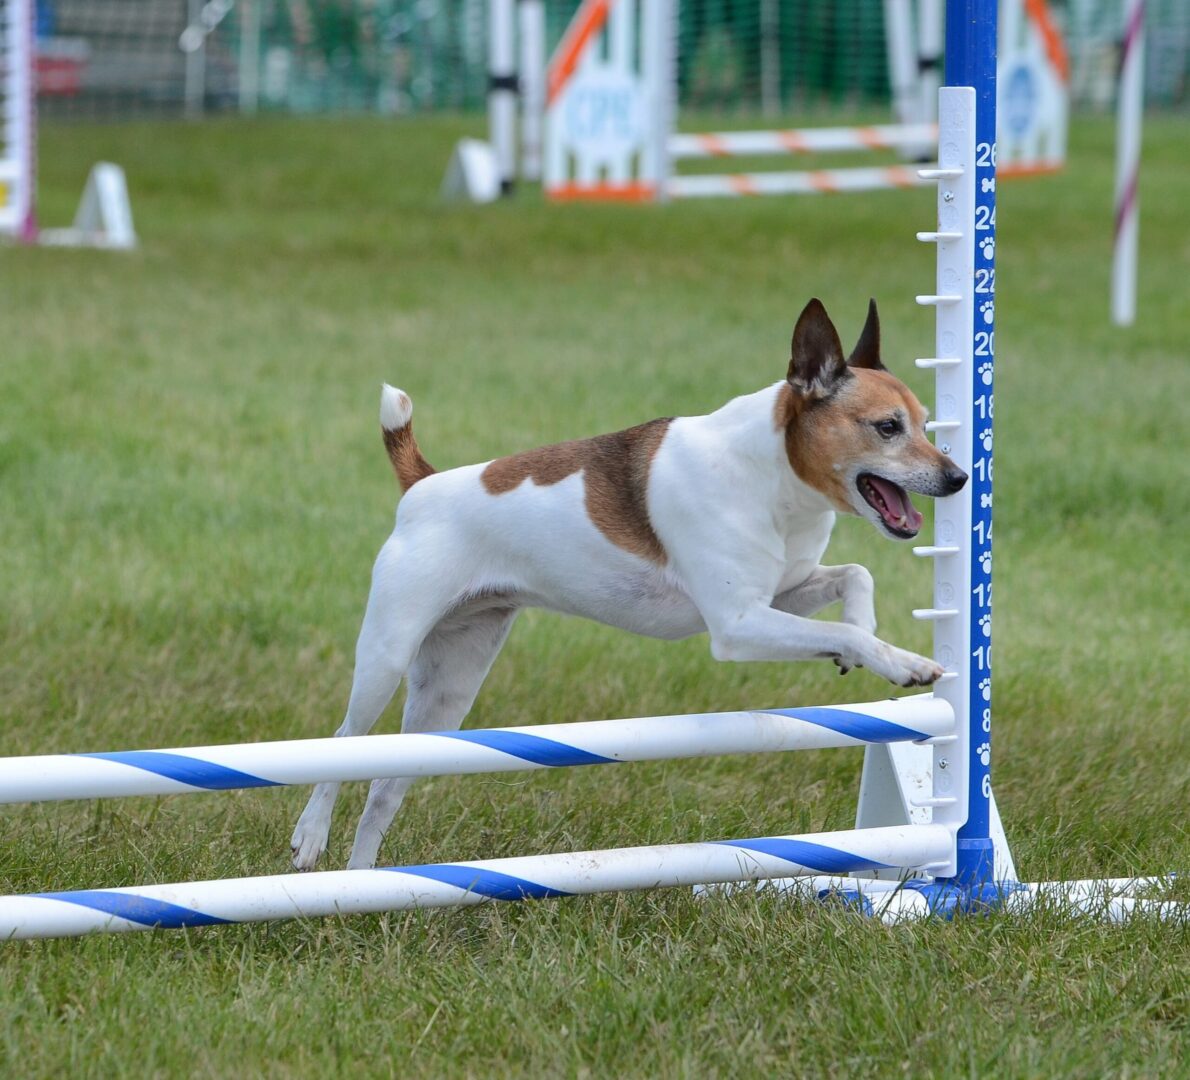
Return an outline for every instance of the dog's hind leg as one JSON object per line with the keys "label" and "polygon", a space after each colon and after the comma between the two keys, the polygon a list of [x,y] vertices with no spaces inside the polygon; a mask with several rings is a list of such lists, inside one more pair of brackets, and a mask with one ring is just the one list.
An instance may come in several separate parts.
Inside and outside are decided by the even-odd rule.
{"label": "dog's hind leg", "polygon": [[[515,620],[516,609],[502,608],[448,617],[427,636],[409,670],[402,732],[410,733],[459,729]],[[348,864],[350,870],[373,867],[385,834],[414,779],[410,778],[385,778],[372,783]]]}
{"label": "dog's hind leg", "polygon": [[[339,737],[367,735],[387,706],[421,645],[449,601],[443,574],[436,580],[422,567],[414,574],[401,574],[396,548],[386,547],[377,562],[372,588],[356,648],[356,664],[346,716],[334,736]],[[312,870],[327,845],[333,809],[341,784],[332,782],[317,784],[297,824],[291,840],[292,863],[299,870]],[[413,619],[412,612],[426,612],[422,619]]]}

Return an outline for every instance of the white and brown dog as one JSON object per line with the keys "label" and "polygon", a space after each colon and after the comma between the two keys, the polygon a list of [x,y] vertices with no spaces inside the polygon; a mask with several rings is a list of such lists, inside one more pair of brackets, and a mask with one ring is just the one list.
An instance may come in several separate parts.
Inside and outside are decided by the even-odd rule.
{"label": "white and brown dog", "polygon": [[[358,644],[353,686],[340,737],[367,734],[407,674],[403,732],[454,730],[463,722],[520,608],[532,606],[584,617],[647,636],[674,640],[707,631],[714,659],[736,661],[833,659],[843,671],[862,665],[901,686],[929,685],[943,673],[937,663],[876,638],[872,575],[860,565],[820,566],[838,512],[860,515],[889,537],[911,539],[923,521],[906,491],[941,497],[962,489],[967,475],[926,439],[924,406],[880,363],[878,319],[874,300],[856,349],[846,361],[837,332],[820,301],[811,300],[796,323],[787,378],[702,416],[660,419],[620,432],[551,446],[439,473],[423,457],[412,433],[410,398],[385,385],[380,406],[384,443],[403,489],[394,530],[379,554]],[[373,782],[348,865],[372,867],[387,829],[412,780],[384,779]],[[310,870],[325,849],[338,783],[318,784],[291,839],[295,867]],[[836,600],[843,602],[841,623],[808,618]]]}

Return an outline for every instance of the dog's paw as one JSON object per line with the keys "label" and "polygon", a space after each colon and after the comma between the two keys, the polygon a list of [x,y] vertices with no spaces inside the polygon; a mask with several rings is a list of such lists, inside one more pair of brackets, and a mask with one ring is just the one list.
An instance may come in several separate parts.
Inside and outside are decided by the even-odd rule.
{"label": "dog's paw", "polygon": [[328,831],[311,828],[299,822],[291,840],[291,864],[299,871],[312,871],[327,848]]}
{"label": "dog's paw", "polygon": [[932,659],[888,645],[887,664],[882,656],[881,665],[872,665],[876,671],[891,682],[904,687],[927,686],[937,681],[944,673],[944,669]]}

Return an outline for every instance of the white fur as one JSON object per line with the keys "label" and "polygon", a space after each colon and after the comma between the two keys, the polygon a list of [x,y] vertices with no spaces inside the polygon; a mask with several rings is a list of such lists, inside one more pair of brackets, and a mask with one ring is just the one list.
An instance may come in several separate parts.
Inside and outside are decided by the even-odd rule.
{"label": "white fur", "polygon": [[[669,558],[662,567],[610,543],[586,514],[582,473],[543,487],[528,479],[513,491],[492,496],[480,481],[486,463],[434,474],[416,483],[399,504],[395,528],[379,554],[357,649],[355,677],[346,717],[336,735],[367,734],[408,672],[408,693],[402,731],[456,729],[462,722],[519,609],[530,606],[581,616],[643,635],[672,640],[707,631],[715,659],[740,661],[833,658],[844,670],[861,664],[897,684],[929,684],[943,672],[933,661],[876,639],[872,577],[862,566],[821,566],[836,512],[824,496],[801,481],[790,467],[782,435],[773,422],[779,383],[704,415],[673,420],[653,460],[647,492],[649,519]],[[374,865],[382,839],[410,781],[384,779],[373,784],[349,863],[352,869]],[[311,869],[326,846],[337,784],[317,786],[293,836],[293,860],[298,869]],[[398,428],[412,413],[408,397],[386,385],[382,399],[382,424]],[[843,621],[831,624],[808,617],[841,599]]]}
{"label": "white fur", "polygon": [[380,411],[380,422],[383,429],[387,431],[397,430],[405,426],[410,422],[412,415],[412,402],[408,395],[402,391],[385,383],[382,387]]}

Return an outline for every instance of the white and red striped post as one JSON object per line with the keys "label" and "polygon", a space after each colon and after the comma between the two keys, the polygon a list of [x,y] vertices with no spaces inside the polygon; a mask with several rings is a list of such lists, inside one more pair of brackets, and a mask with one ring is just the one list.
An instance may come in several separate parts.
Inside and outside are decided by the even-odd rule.
{"label": "white and red striped post", "polygon": [[1138,235],[1138,186],[1143,113],[1144,31],[1145,0],[1127,0],[1117,105],[1117,139],[1113,258],[1111,278],[1111,319],[1116,326],[1129,326],[1135,321]]}

